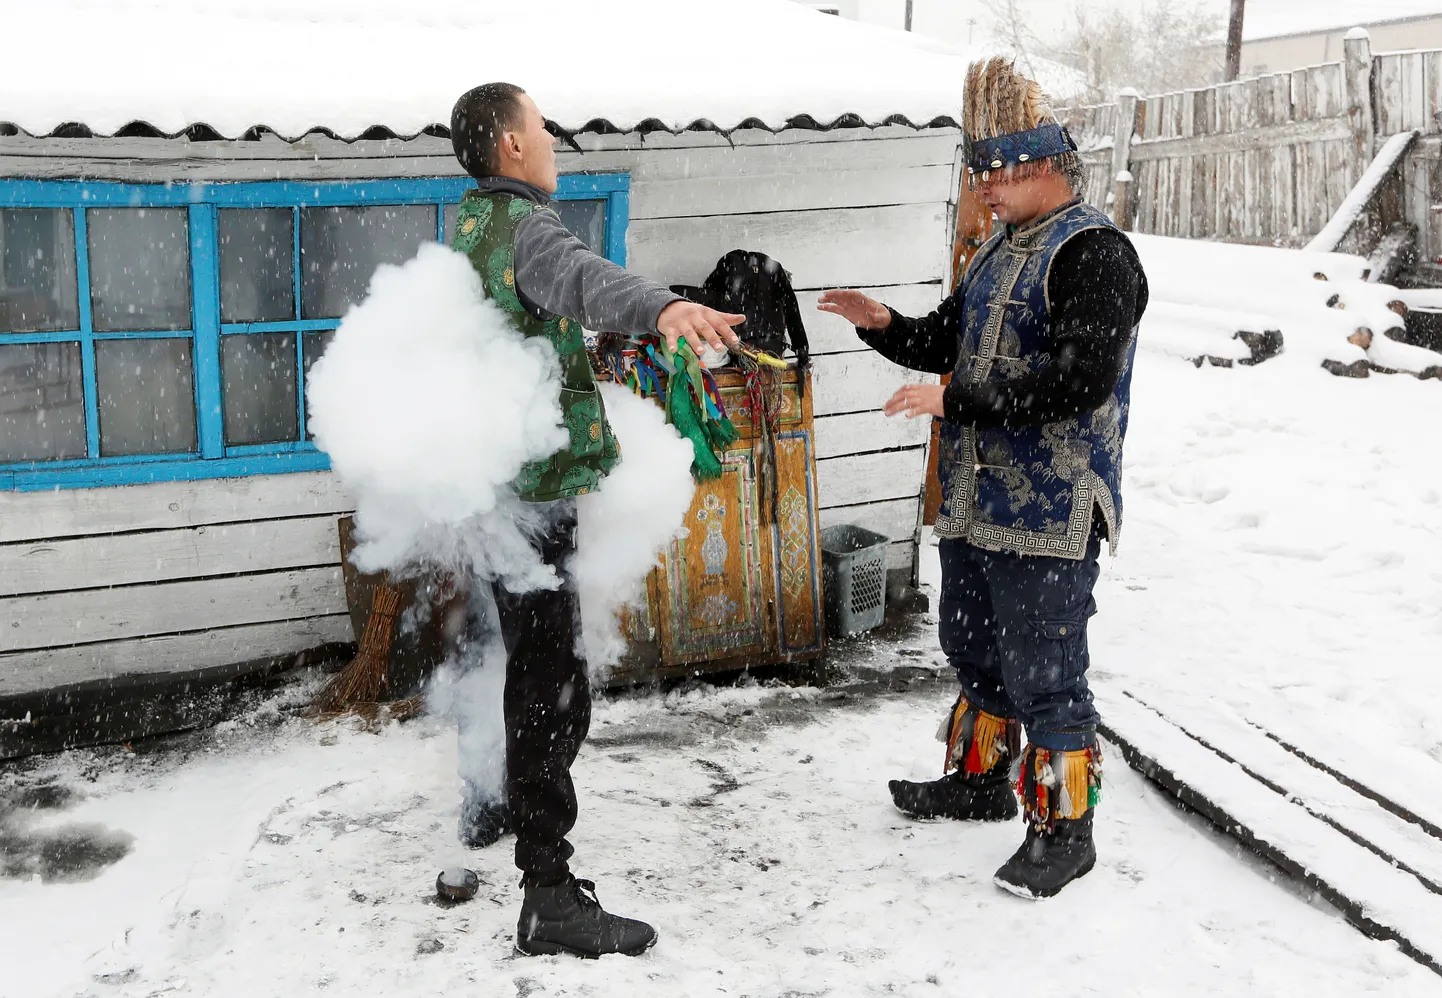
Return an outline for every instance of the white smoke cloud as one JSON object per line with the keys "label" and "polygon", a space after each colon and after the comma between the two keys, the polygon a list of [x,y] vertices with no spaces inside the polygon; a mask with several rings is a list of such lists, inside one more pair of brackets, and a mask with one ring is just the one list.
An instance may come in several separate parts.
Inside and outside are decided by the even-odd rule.
{"label": "white smoke cloud", "polygon": [[527,461],[546,457],[568,443],[560,418],[560,377],[553,348],[543,339],[522,337],[499,308],[485,298],[480,280],[466,256],[432,243],[404,266],[379,266],[365,301],[348,312],[308,379],[309,424],[319,445],[355,496],[358,545],[351,559],[362,572],[388,569],[398,576],[435,568],[499,580],[516,592],[557,586],[555,571],[543,565],[525,537],[538,524],[543,512],[518,501],[508,486]]}
{"label": "white smoke cloud", "polygon": [[578,549],[570,567],[580,595],[584,653],[593,677],[617,663],[626,648],[615,616],[622,606],[643,601],[645,578],[671,540],[685,532],[684,519],[696,491],[690,468],[693,456],[692,445],[665,421],[660,407],[617,385],[601,385],[606,414],[622,447],[622,462],[603,480],[599,490],[578,500]]}

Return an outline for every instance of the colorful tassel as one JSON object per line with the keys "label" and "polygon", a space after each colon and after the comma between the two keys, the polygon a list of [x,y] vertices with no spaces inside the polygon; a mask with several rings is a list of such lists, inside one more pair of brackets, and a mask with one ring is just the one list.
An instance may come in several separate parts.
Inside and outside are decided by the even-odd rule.
{"label": "colorful tassel", "polygon": [[1098,746],[1072,751],[1046,750],[1029,744],[1023,752],[1021,770],[1016,779],[1017,794],[1021,797],[1028,821],[1040,830],[1051,830],[1056,820],[1074,820],[1082,817],[1101,800],[1101,754]]}
{"label": "colorful tassel", "polygon": [[1020,727],[1017,721],[983,711],[962,697],[958,699],[939,734],[945,740],[947,747],[943,772],[947,773],[959,768],[966,774],[975,775],[992,770],[1003,757],[1016,758],[1011,746],[1020,744]]}

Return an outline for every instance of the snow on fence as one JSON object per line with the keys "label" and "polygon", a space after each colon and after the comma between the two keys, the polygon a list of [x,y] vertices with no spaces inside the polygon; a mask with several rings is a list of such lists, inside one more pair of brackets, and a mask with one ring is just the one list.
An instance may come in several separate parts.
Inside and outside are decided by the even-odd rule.
{"label": "snow on fence", "polygon": [[[1365,31],[1348,34],[1342,61],[1195,90],[1143,97],[1123,90],[1115,103],[1074,108],[1069,115],[1087,171],[1086,198],[1130,220],[1132,230],[1151,234],[1301,247],[1327,227],[1390,137],[1417,129],[1422,136],[1395,166],[1401,181],[1374,197],[1375,231],[1404,220],[1418,227],[1418,257],[1426,262],[1442,257],[1442,221],[1431,206],[1442,199],[1442,50],[1373,54]],[[1373,248],[1364,241],[1342,245],[1345,251],[1367,253]],[[1118,187],[1117,176],[1125,172],[1134,180]]]}

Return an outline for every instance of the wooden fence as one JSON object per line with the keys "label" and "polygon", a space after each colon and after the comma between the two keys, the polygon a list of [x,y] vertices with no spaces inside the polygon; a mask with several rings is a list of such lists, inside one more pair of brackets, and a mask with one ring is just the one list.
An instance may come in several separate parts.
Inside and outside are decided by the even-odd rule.
{"label": "wooden fence", "polygon": [[[1068,119],[1080,146],[1087,174],[1085,197],[1136,232],[1300,247],[1325,227],[1390,135],[1416,129],[1423,135],[1398,166],[1390,220],[1404,220],[1417,226],[1419,259],[1432,262],[1442,255],[1442,226],[1431,207],[1442,199],[1442,131],[1437,116],[1442,107],[1442,50],[1373,54],[1366,33],[1356,32],[1345,41],[1343,61],[1201,89],[1144,97],[1124,91],[1114,103],[1073,108]],[[1345,247],[1361,253],[1371,250],[1363,238]],[[1370,229],[1384,228],[1388,219],[1376,219]]]}

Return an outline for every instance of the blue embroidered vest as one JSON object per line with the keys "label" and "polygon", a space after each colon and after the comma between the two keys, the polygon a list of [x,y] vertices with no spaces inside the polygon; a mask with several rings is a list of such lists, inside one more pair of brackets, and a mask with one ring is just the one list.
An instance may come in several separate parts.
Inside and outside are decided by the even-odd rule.
{"label": "blue embroidered vest", "polygon": [[[1120,529],[1122,447],[1127,425],[1136,329],[1131,329],[1123,370],[1112,395],[1101,407],[1080,417],[1031,428],[978,428],[943,422],[940,431],[939,469],[943,499],[934,530],[939,537],[963,538],[983,549],[1079,559],[1085,555],[1096,510],[1101,515],[1114,554]],[[1103,213],[1084,203],[1075,203],[1023,227],[994,236],[979,251],[964,279],[963,329],[954,377],[972,384],[1020,378],[1051,363],[1050,314],[1047,281],[1054,256],[1067,241],[1086,229],[1115,226]]]}

